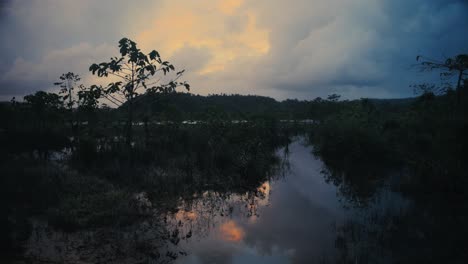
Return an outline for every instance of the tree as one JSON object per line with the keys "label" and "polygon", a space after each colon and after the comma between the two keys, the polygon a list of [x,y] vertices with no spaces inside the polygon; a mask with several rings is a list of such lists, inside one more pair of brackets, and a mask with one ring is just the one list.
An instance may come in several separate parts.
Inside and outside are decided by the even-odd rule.
{"label": "tree", "polygon": [[418,84],[413,84],[409,87],[413,88],[414,94],[423,96],[427,96],[428,94],[439,95],[445,94],[449,93],[452,89],[450,84],[445,84],[447,85],[443,86],[436,85],[432,83],[422,83]]}
{"label": "tree", "polygon": [[37,121],[41,124],[41,129],[46,127],[46,121],[54,119],[59,112],[59,110],[63,108],[63,103],[58,94],[39,91],[34,94],[24,96],[24,100],[26,104],[30,106],[34,114],[38,117]]}
{"label": "tree", "polygon": [[[73,91],[76,85],[81,79],[79,75],[75,74],[72,72],[67,72],[69,73],[65,73],[60,76],[60,81],[54,83],[54,85],[61,87],[61,89],[59,92],[63,101],[71,111],[76,101],[73,98]],[[67,104],[65,102],[68,100]]]}
{"label": "tree", "polygon": [[85,86],[80,85],[80,91],[78,91],[78,107],[80,110],[89,111],[87,112],[93,111],[98,107],[99,101],[99,100],[102,96],[103,91],[101,87],[96,85],[93,85],[88,88],[83,87]]}
{"label": "tree", "polygon": [[440,76],[444,78],[449,79],[455,76],[457,77],[457,83],[456,88],[457,96],[457,100],[459,103],[461,92],[462,82],[464,81],[464,77],[468,75],[468,54],[459,54],[453,58],[449,58],[444,61],[446,62],[439,61],[421,56],[417,56],[415,60],[420,61],[421,70],[426,71],[441,70]]}
{"label": "tree", "polygon": [[115,76],[119,81],[111,83],[104,88],[100,87],[102,91],[102,96],[117,106],[125,106],[128,114],[127,123],[127,143],[130,144],[132,140],[133,110],[133,106],[138,96],[147,93],[166,93],[175,92],[177,87],[182,86],[189,90],[190,86],[185,82],[180,82],[176,81],[183,75],[184,70],[177,72],[171,80],[162,84],[160,82],[162,78],[170,72],[175,71],[175,67],[167,61],[163,61],[158,52],[154,50],[147,54],[142,53],[135,42],[127,38],[123,38],[119,41],[120,57],[112,57],[109,62],[104,62],[97,64],[92,64],[89,69],[93,74],[102,77]]}
{"label": "tree", "polygon": [[61,99],[60,101],[60,96],[54,93],[48,93],[43,91],[39,91],[32,95],[28,95],[24,97],[24,101],[31,106],[36,113],[41,113],[47,110],[57,110],[63,106]]}
{"label": "tree", "polygon": [[327,100],[333,102],[337,102],[341,97],[340,95],[336,94],[330,94],[332,95],[328,95]]}

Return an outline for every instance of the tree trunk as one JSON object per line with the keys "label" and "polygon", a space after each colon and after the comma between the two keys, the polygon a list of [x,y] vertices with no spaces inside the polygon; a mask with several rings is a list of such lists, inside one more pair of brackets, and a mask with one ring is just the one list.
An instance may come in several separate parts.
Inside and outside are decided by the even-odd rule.
{"label": "tree trunk", "polygon": [[133,61],[132,63],[131,82],[131,84],[128,99],[129,97],[128,104],[129,102],[128,116],[127,133],[127,137],[126,142],[130,149],[131,148],[132,142],[132,137],[133,117],[133,105],[134,93],[135,85],[134,87],[135,73],[135,67]]}
{"label": "tree trunk", "polygon": [[144,119],[144,123],[145,139],[145,146],[147,147],[149,143],[149,131],[148,124],[149,118],[145,116]]}
{"label": "tree trunk", "polygon": [[127,133],[126,142],[128,146],[131,146],[133,138],[132,132],[133,128],[133,98],[129,100],[128,118],[127,123]]}
{"label": "tree trunk", "polygon": [[457,84],[456,90],[457,96],[457,105],[461,104],[460,103],[461,97],[461,83],[463,74],[463,70],[460,70],[459,73]]}
{"label": "tree trunk", "polygon": [[72,90],[73,89],[69,88],[69,108],[71,112],[73,107],[72,100]]}

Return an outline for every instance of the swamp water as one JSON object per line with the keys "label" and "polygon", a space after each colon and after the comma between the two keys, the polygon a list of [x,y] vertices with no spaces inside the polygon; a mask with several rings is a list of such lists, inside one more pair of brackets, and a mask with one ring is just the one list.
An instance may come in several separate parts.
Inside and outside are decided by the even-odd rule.
{"label": "swamp water", "polygon": [[337,261],[344,246],[348,255],[344,258],[358,261],[360,249],[369,249],[369,245],[364,244],[365,237],[353,237],[351,241],[339,235],[348,222],[360,222],[366,225],[370,215],[386,211],[399,212],[404,206],[404,201],[396,194],[383,187],[367,207],[355,207],[339,194],[339,188],[325,180],[326,168],[321,160],[312,154],[312,149],[299,138],[289,145],[287,149],[280,149],[277,153],[282,160],[276,175],[253,190],[249,190],[242,194],[229,194],[207,191],[190,199],[180,200],[176,208],[168,212],[161,213],[154,209],[153,216],[127,227],[119,229],[104,229],[89,231],[81,231],[69,234],[55,231],[44,222],[36,221],[26,247],[26,258],[48,263],[177,263],[183,264],[210,263],[329,263]]}

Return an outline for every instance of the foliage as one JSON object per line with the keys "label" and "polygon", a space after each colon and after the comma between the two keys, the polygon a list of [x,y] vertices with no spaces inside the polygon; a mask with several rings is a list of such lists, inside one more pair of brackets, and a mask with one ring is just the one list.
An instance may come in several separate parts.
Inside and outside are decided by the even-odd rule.
{"label": "foliage", "polygon": [[81,79],[80,77],[72,72],[62,74],[59,78],[61,80],[53,84],[61,88],[59,92],[60,95],[63,102],[70,110],[72,109],[76,102],[74,98],[73,97],[73,89],[74,91],[76,85]]}
{"label": "foliage", "polygon": [[140,88],[146,91],[154,93],[159,92],[173,92],[177,86],[185,86],[188,91],[190,86],[185,82],[179,82],[177,81],[182,75],[184,71],[177,72],[175,78],[167,83],[162,84],[157,80],[149,83],[151,77],[155,77],[160,71],[165,75],[175,70],[175,67],[167,61],[163,61],[156,50],[151,51],[148,55],[141,52],[136,43],[129,39],[124,38],[119,41],[120,57],[111,58],[111,61],[97,64],[92,64],[89,69],[94,74],[100,77],[107,77],[110,75],[118,77],[121,81],[110,83],[107,87],[103,89],[105,95],[110,95],[108,99],[112,102],[122,102],[112,95],[122,95],[127,101],[131,101],[140,94]]}
{"label": "foliage", "polygon": [[93,85],[88,88],[81,87],[81,91],[78,91],[78,95],[79,101],[78,100],[79,108],[80,108],[88,111],[96,109],[98,106],[99,100],[102,96],[102,91],[99,86]]}
{"label": "foliage", "polygon": [[32,95],[28,95],[24,97],[24,101],[30,105],[33,109],[35,111],[42,113],[46,111],[53,110],[57,110],[63,106],[62,102],[57,94],[44,92],[45,91],[39,91]]}
{"label": "foliage", "polygon": [[337,102],[339,100],[341,96],[337,94],[332,94],[328,96],[327,99],[328,101]]}
{"label": "foliage", "polygon": [[[128,114],[127,123],[127,143],[130,144],[132,140],[133,112],[133,106],[135,98],[142,93],[165,93],[174,92],[178,86],[184,86],[188,91],[190,87],[188,83],[177,81],[183,75],[184,70],[177,72],[175,77],[166,83],[160,83],[161,77],[156,80],[152,79],[162,72],[164,76],[173,71],[175,71],[175,67],[167,61],[163,61],[156,49],[147,54],[145,54],[138,49],[137,44],[128,38],[124,38],[119,41],[120,57],[114,57],[108,62],[104,62],[97,64],[92,64],[88,70],[100,77],[107,77],[111,75],[121,80],[113,82],[104,88],[96,86],[91,87],[92,89],[99,90],[99,95],[105,98],[115,105],[120,106],[127,102],[127,110]],[[92,95],[97,95],[93,92]]]}

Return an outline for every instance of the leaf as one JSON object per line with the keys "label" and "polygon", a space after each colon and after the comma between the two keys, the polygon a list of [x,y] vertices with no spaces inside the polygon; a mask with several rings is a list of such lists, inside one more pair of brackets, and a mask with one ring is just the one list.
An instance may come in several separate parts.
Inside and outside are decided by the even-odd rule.
{"label": "leaf", "polygon": [[99,69],[99,65],[95,64],[93,64],[89,67],[89,71],[92,71],[93,76],[98,69]]}
{"label": "leaf", "polygon": [[155,50],[154,50],[150,52],[149,55],[149,56],[151,60],[155,60],[155,59],[160,57],[159,53]]}

